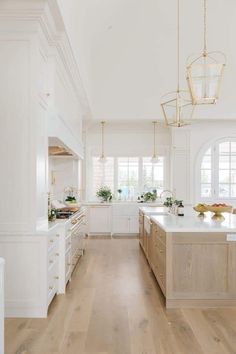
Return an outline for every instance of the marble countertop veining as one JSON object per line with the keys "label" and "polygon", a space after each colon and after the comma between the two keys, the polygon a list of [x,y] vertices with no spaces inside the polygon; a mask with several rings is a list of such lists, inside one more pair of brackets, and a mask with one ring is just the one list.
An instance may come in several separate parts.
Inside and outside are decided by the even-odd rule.
{"label": "marble countertop veining", "polygon": [[199,217],[196,213],[192,213],[189,215],[182,216],[178,216],[170,214],[166,215],[152,215],[151,218],[152,221],[157,224],[161,227],[167,232],[236,232],[236,215],[228,213],[224,213],[224,220],[212,220],[212,213],[208,212],[204,218]]}

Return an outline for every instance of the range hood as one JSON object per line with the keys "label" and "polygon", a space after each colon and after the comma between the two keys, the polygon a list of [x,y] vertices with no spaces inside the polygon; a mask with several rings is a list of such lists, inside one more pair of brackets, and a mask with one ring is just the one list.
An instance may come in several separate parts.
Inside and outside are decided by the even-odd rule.
{"label": "range hood", "polygon": [[49,146],[48,148],[48,152],[49,156],[73,156],[73,154],[65,148],[60,146]]}
{"label": "range hood", "polygon": [[75,155],[72,150],[67,147],[61,140],[56,137],[49,137],[48,142],[48,155],[54,157],[75,157]]}

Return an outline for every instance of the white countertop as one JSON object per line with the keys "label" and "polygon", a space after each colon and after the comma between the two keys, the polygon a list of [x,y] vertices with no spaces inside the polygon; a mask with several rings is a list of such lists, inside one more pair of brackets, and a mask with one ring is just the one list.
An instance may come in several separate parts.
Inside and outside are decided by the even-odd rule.
{"label": "white countertop", "polygon": [[236,215],[234,214],[224,213],[225,220],[214,220],[211,218],[213,214],[208,211],[205,218],[202,218],[197,215],[197,213],[193,213],[190,215],[186,215],[182,217],[180,216],[176,216],[171,214],[165,215],[152,215],[151,218],[152,221],[160,226],[167,232],[236,232]]}
{"label": "white countertop", "polygon": [[83,202],[82,205],[94,205],[103,206],[110,205],[108,206],[117,205],[127,205],[148,206],[153,207],[162,206],[164,205],[157,202],[149,202],[142,203],[135,201],[123,201],[113,200],[115,201],[107,202],[91,201]]}
{"label": "white countertop", "polygon": [[152,215],[168,215],[168,209],[166,207],[160,206],[143,206],[145,207],[140,207],[139,210],[141,210],[144,214],[149,216]]}

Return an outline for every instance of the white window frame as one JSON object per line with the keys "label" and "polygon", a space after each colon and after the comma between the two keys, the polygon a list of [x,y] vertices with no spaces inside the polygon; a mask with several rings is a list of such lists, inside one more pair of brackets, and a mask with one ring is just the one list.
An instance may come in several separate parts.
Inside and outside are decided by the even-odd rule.
{"label": "white window frame", "polygon": [[[201,154],[197,165],[197,172],[196,176],[197,186],[196,197],[197,195],[197,201],[200,201],[199,200],[203,202],[208,203],[215,201],[224,202],[224,201],[228,202],[232,201],[234,204],[236,201],[236,197],[219,197],[219,146],[221,143],[228,142],[236,142],[236,137],[226,137],[219,139],[206,146],[204,150]],[[211,161],[211,176],[212,196],[210,197],[202,197],[201,194],[201,165],[204,157],[206,153],[209,148],[213,149],[212,150]],[[231,183],[228,184],[231,185]]]}
{"label": "white window frame", "polygon": [[[139,193],[143,192],[144,185],[143,180],[143,158],[147,158],[149,156],[114,156],[110,155],[109,158],[113,158],[114,160],[114,194],[116,194],[118,187],[118,158],[134,158],[134,157],[138,158],[139,168],[139,179],[138,183]],[[163,178],[164,182],[163,185],[163,189],[169,189],[169,185],[168,170],[169,172],[168,165],[168,157],[165,153],[160,156],[163,157]],[[89,191],[90,200],[91,200],[96,197],[92,194],[92,183],[90,188]],[[93,170],[93,165],[92,165],[90,173],[91,173],[91,182],[92,182]],[[92,161],[94,157],[99,158],[98,156],[92,156],[91,162]]]}

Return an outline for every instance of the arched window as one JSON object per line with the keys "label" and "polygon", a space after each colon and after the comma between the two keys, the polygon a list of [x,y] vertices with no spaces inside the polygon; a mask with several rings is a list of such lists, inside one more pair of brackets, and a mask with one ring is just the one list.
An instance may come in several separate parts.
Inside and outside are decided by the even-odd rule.
{"label": "arched window", "polygon": [[201,199],[219,199],[223,200],[230,199],[236,199],[236,139],[229,139],[220,140],[214,143],[211,147],[207,149],[202,158],[200,168],[200,195]]}

